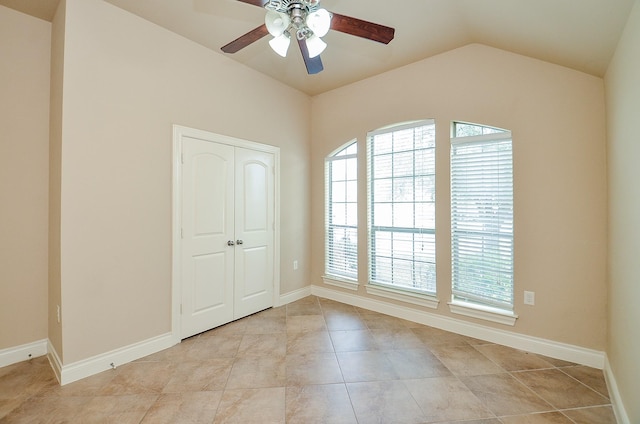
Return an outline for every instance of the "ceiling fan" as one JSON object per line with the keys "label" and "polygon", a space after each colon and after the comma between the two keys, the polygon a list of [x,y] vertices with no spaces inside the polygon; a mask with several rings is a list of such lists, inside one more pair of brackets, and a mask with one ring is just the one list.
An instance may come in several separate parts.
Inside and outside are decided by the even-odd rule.
{"label": "ceiling fan", "polygon": [[326,43],[321,39],[330,29],[387,44],[394,38],[395,29],[390,27],[331,12],[319,7],[320,0],[237,0],[242,2],[266,8],[265,23],[234,40],[221,48],[224,53],[235,53],[247,46],[269,34],[274,37],[269,43],[273,50],[281,56],[285,57],[292,37],[297,41],[309,74],[317,74],[324,69],[319,55],[326,47]]}

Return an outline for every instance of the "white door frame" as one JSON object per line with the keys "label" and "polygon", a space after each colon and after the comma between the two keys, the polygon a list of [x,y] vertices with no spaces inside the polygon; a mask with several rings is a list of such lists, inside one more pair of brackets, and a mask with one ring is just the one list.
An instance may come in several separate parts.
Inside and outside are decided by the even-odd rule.
{"label": "white door frame", "polygon": [[181,207],[182,167],[182,137],[187,137],[270,153],[274,154],[274,226],[274,249],[273,260],[274,280],[273,305],[278,307],[280,296],[280,148],[263,144],[173,124],[172,193],[172,299],[171,303],[172,317],[172,340],[174,344],[181,343],[181,298],[182,294],[181,261],[182,237],[181,233],[182,213]]}

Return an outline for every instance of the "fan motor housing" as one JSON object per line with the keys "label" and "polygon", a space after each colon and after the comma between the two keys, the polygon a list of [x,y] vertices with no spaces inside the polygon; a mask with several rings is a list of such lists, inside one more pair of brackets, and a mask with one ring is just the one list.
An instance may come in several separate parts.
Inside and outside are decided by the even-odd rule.
{"label": "fan motor housing", "polygon": [[284,13],[288,13],[295,9],[304,11],[305,14],[314,12],[319,9],[319,0],[271,0],[265,4],[265,8],[276,11]]}

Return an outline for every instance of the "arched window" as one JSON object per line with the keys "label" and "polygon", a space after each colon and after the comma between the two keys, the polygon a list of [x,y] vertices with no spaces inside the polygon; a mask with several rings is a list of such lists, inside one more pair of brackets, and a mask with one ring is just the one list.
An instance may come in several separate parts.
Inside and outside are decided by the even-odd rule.
{"label": "arched window", "polygon": [[357,142],[354,140],[325,159],[325,190],[326,196],[325,209],[325,280],[342,281],[346,280],[357,287],[357,215],[358,211],[357,196]]}
{"label": "arched window", "polygon": [[372,289],[378,287],[432,296],[436,293],[435,202],[435,124],[432,119],[393,126],[368,133],[368,180],[369,282]]}

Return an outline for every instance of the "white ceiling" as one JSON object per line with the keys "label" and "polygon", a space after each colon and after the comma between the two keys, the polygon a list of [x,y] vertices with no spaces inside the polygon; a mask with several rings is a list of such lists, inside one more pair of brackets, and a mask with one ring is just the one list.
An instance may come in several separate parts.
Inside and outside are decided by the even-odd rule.
{"label": "white ceiling", "polygon": [[[308,75],[297,47],[293,42],[286,60],[275,54],[268,45],[268,36],[228,57],[311,95],[317,94],[471,43],[480,43],[554,63],[598,76],[604,75],[635,0],[410,0],[394,1],[372,0],[322,0],[322,6],[331,11],[396,28],[395,39],[387,45],[333,31],[323,37],[329,46],[322,55],[324,71],[316,75]],[[205,46],[221,54],[220,47],[264,23],[264,9],[235,0],[104,0]],[[1,4],[50,21],[58,0],[0,0]]]}

